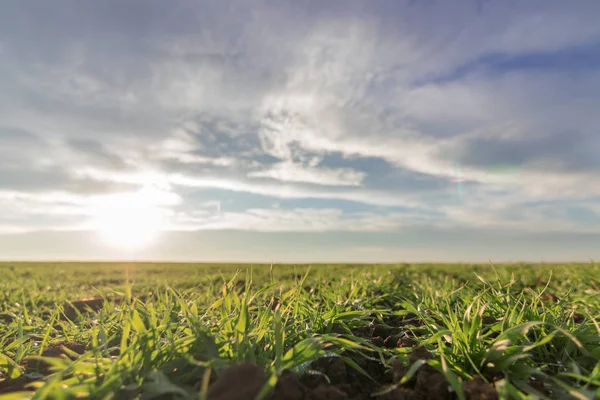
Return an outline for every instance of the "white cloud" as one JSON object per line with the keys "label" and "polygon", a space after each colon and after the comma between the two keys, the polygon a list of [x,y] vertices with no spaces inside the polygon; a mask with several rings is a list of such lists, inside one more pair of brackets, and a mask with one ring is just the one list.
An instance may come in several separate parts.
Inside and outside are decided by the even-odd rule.
{"label": "white cloud", "polygon": [[167,188],[147,185],[134,192],[111,194],[89,195],[76,195],[66,192],[44,192],[33,194],[9,191],[0,191],[0,209],[4,210],[0,218],[0,232],[26,232],[40,230],[84,230],[92,228],[94,221],[100,212],[106,212],[106,207],[122,204],[142,204],[168,214],[169,209],[180,204],[183,199],[178,195]]}
{"label": "white cloud", "polygon": [[260,183],[236,180],[209,178],[195,178],[191,176],[177,174],[173,174],[168,177],[170,183],[184,187],[199,188],[214,188],[237,192],[243,192],[285,199],[320,199],[345,200],[380,206],[396,206],[413,207],[427,210],[432,208],[417,199],[398,196],[393,193],[380,190],[351,190],[340,188],[334,191],[330,188],[326,190],[289,183]]}
{"label": "white cloud", "polygon": [[407,226],[421,221],[413,216],[390,213],[384,215],[373,213],[354,213],[346,214],[338,209],[297,208],[289,210],[272,208],[270,209],[249,209],[243,212],[223,212],[210,215],[206,214],[190,217],[183,216],[179,218],[178,224],[172,225],[170,229],[179,230],[202,230],[237,229],[268,232],[277,232],[281,231],[296,232],[352,231],[367,231],[374,232],[395,230],[406,224]]}
{"label": "white cloud", "polygon": [[302,182],[328,186],[360,186],[366,175],[366,172],[361,172],[346,168],[342,169],[333,169],[324,167],[306,166],[297,163],[289,162],[280,162],[265,170],[248,173],[248,177],[255,177],[270,178],[286,182]]}
{"label": "white cloud", "polygon": [[531,233],[567,232],[572,233],[600,233],[600,223],[589,221],[592,223],[582,225],[580,221],[569,220],[563,205],[529,205],[518,202],[513,204],[495,205],[486,207],[474,204],[452,207],[443,207],[447,220],[444,226],[468,227],[478,229],[491,229],[510,230],[514,232]]}
{"label": "white cloud", "polygon": [[[182,194],[193,189],[226,189],[234,196],[248,193],[284,199],[327,199],[353,201],[373,206],[411,206],[418,212],[442,210],[447,214],[427,221],[438,226],[455,223],[527,229],[526,223],[506,221],[496,207],[498,191],[510,192],[510,208],[521,209],[538,200],[576,202],[600,195],[600,187],[594,183],[600,167],[591,155],[600,142],[593,137],[600,120],[600,75],[589,69],[575,75],[566,70],[540,71],[533,69],[494,70],[490,59],[562,51],[571,47],[588,45],[600,38],[600,29],[595,22],[599,3],[590,2],[577,7],[562,2],[526,3],[484,3],[479,9],[466,1],[458,6],[439,2],[434,7],[374,4],[369,7],[351,1],[342,8],[316,14],[295,4],[263,8],[261,3],[240,5],[239,13],[213,5],[172,15],[173,24],[162,22],[165,9],[149,6],[141,21],[117,20],[111,35],[104,35],[106,18],[92,5],[79,5],[69,12],[88,14],[85,38],[78,34],[84,27],[74,20],[63,26],[44,16],[34,28],[44,32],[34,44],[6,13],[0,25],[17,32],[2,43],[0,66],[0,166],[16,175],[17,166],[39,173],[62,167],[68,172],[53,175],[55,191],[74,198],[66,206],[57,195],[42,199],[49,191],[16,186],[15,179],[0,176],[0,188],[19,196],[1,198],[3,208],[26,220],[46,212],[56,216],[79,213],[91,201],[71,180],[134,185],[118,191],[127,192],[151,183],[172,197],[161,206],[173,211],[189,199]],[[383,221],[369,225],[358,217],[351,221],[331,210],[293,211],[281,209],[279,215],[267,210],[227,214],[213,226],[289,226],[295,229],[320,229],[389,228]],[[468,208],[455,207],[444,186],[429,190],[390,180],[371,188],[375,175],[364,158],[374,158],[411,174],[442,182],[452,179],[457,161],[472,184]],[[486,173],[492,158],[519,165],[520,175],[506,183]],[[565,214],[552,221],[541,214],[527,223],[559,229],[577,229]],[[22,129],[3,140],[2,129]],[[38,141],[23,142],[26,132]],[[94,185],[110,194],[117,189]],[[53,221],[58,228],[72,223]]]}

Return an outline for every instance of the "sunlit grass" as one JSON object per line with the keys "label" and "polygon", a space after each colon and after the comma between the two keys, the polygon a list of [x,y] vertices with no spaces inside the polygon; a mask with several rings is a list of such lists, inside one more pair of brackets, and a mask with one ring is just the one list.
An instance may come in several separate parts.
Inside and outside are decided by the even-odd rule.
{"label": "sunlit grass", "polygon": [[[283,370],[305,371],[313,360],[326,355],[340,357],[352,368],[368,376],[357,360],[368,358],[384,363],[391,377],[393,362],[405,365],[408,371],[396,384],[407,382],[420,366],[426,364],[442,372],[458,398],[466,398],[462,385],[480,374],[487,383],[493,379],[500,398],[569,398],[592,399],[600,397],[600,282],[600,265],[484,265],[312,266],[273,266],[162,264],[0,264],[0,379],[21,380],[36,391],[11,392],[0,396],[0,400],[23,398],[51,399],[68,398],[151,398],[162,394],[185,399],[205,398],[211,375],[217,375],[232,362],[250,361],[262,366],[271,378],[262,393],[265,399]],[[408,348],[381,348],[355,332],[374,322],[394,328],[393,320],[409,317],[409,322],[395,327],[431,352],[434,358],[411,363]],[[105,299],[100,308],[90,313],[77,311],[71,319],[64,318],[66,302],[99,295]],[[42,351],[54,343],[73,342],[86,345],[84,354],[68,353],[61,357],[41,357]],[[382,387],[378,394],[390,391],[393,387]]]}

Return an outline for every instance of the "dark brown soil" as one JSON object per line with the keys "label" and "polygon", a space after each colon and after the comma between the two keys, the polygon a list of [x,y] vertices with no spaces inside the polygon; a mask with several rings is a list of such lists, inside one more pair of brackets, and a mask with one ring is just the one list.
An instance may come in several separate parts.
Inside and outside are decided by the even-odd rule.
{"label": "dark brown soil", "polygon": [[[300,376],[300,380],[307,388],[309,393],[313,393],[312,398],[319,400],[329,398],[327,397],[319,397],[318,393],[326,393],[330,395],[337,393],[335,398],[348,399],[367,399],[371,393],[377,390],[380,385],[378,382],[386,379],[391,382],[391,376],[385,376],[385,369],[380,363],[362,359],[354,360],[376,381],[373,381],[351,368],[347,366],[345,362],[339,358],[329,357],[316,360],[311,365],[310,370],[320,373],[309,372]],[[329,379],[328,383],[325,375]]]}
{"label": "dark brown soil", "polygon": [[387,348],[394,348],[398,347],[400,340],[398,337],[394,336],[388,336],[384,341],[384,346]]}
{"label": "dark brown soil", "polygon": [[415,340],[414,340],[407,336],[400,338],[398,342],[397,347],[412,347],[416,346],[417,342],[416,344]]}
{"label": "dark brown soil", "polygon": [[[70,352],[73,352],[77,354],[81,354],[85,353],[85,345],[75,342],[59,342],[48,347],[42,351],[41,356],[44,357],[67,357],[71,358]],[[50,372],[48,365],[42,361],[34,358],[26,358],[23,362],[23,366],[26,370],[38,372],[42,374],[46,374]]]}
{"label": "dark brown soil", "polygon": [[[417,372],[415,378],[407,384],[396,388],[392,391],[380,397],[383,400],[402,400],[406,399],[427,400],[454,400],[456,395],[450,392],[448,383],[442,374],[428,365],[423,365]],[[400,368],[395,368],[394,374],[398,379],[405,374],[404,366]]]}
{"label": "dark brown soil", "polygon": [[[370,339],[371,343],[378,347],[383,348],[412,347],[416,345],[415,341],[406,335],[406,334],[401,327],[395,328],[377,324],[365,326],[356,328],[353,332],[353,334],[359,337]],[[393,323],[396,325],[400,325],[406,322],[403,318]]]}
{"label": "dark brown soil", "polygon": [[85,352],[85,345],[80,343],[74,342],[59,342],[51,345],[42,351],[42,356],[47,357],[60,357],[63,355],[68,355],[66,349],[71,351],[80,355]]}
{"label": "dark brown soil", "polygon": [[[354,361],[374,379],[372,380],[350,367],[340,357],[323,357],[312,362],[308,371],[300,375],[284,370],[268,400],[372,400],[372,394],[399,381],[406,373],[409,367],[397,361],[393,363],[391,371],[377,361],[356,357]],[[267,377],[262,367],[252,363],[243,363],[231,366],[212,382],[207,393],[208,400],[254,400],[267,382]],[[450,391],[448,382],[442,374],[428,365],[423,365],[417,372],[411,381],[378,397],[382,400],[456,400],[456,395]],[[498,400],[494,385],[483,381],[479,376],[464,385],[464,391],[468,400]],[[41,353],[45,357],[72,357],[66,349],[81,355],[85,350],[85,345],[73,342],[62,342],[50,346]],[[17,379],[0,381],[0,394],[33,389],[26,386],[32,381],[24,375]],[[45,375],[50,372],[44,364],[33,359],[26,359],[23,366],[26,370],[38,372]],[[417,347],[409,355],[409,362],[432,359],[432,355],[424,347]]]}
{"label": "dark brown soil", "polygon": [[[374,379],[371,380],[347,365],[343,360],[337,357],[325,357],[314,361],[307,372],[301,375],[284,370],[268,400],[363,400],[372,399],[372,394],[398,381],[409,368],[399,362],[394,364],[392,374],[386,372],[386,368],[378,362],[362,358],[354,360]],[[209,387],[208,400],[252,400],[259,392],[267,380],[262,368],[254,364],[246,363],[232,366]],[[423,365],[417,372],[412,380],[406,384],[378,397],[382,400],[454,400],[457,396],[450,390],[448,382],[442,374],[428,365]],[[465,393],[469,400],[496,400],[497,396],[494,386],[478,378],[465,384]],[[409,356],[411,362],[420,359],[431,359],[431,354],[424,348],[417,348]]]}
{"label": "dark brown soil", "polygon": [[424,347],[417,347],[409,353],[408,358],[411,363],[415,362],[419,360],[429,360],[433,358],[430,352]]}
{"label": "dark brown soil", "polygon": [[97,311],[103,308],[104,301],[104,297],[93,297],[95,298],[90,298],[78,300],[73,301],[64,305],[64,315],[66,319],[73,320],[77,318],[77,312],[82,313],[89,311]]}
{"label": "dark brown soil", "polygon": [[490,316],[483,316],[482,320],[482,324],[483,326],[487,326],[492,325],[500,321],[495,318],[496,317]]}
{"label": "dark brown soil", "polygon": [[385,342],[384,340],[381,336],[377,336],[373,338],[371,340],[372,344],[378,347],[383,347]]}
{"label": "dark brown soil", "polygon": [[0,314],[0,321],[4,322],[9,323],[15,320],[18,317],[13,313],[4,313]]}
{"label": "dark brown soil", "polygon": [[551,393],[542,381],[530,379],[527,384],[539,392],[547,396],[549,396]]}
{"label": "dark brown soil", "polygon": [[544,292],[540,298],[545,303],[556,303],[560,301],[560,299],[556,294],[547,292]]}
{"label": "dark brown soil", "polygon": [[[42,357],[67,357],[72,358],[72,354],[68,352],[73,352],[79,354],[83,354],[85,351],[85,345],[74,342],[60,342],[55,344],[54,344],[43,350],[41,354]],[[21,391],[31,391],[35,389],[26,386],[36,379],[29,379],[26,375],[22,375],[18,378],[14,379],[8,379],[0,380],[0,394]],[[42,361],[32,357],[24,359],[21,365],[27,372],[37,372],[42,375],[46,375],[51,372],[49,366]]]}
{"label": "dark brown soil", "polygon": [[19,378],[14,379],[10,379],[0,380],[0,394],[11,393],[9,392],[25,391],[30,390],[26,386],[32,381],[24,376],[20,376]]}
{"label": "dark brown soil", "polygon": [[263,368],[251,363],[243,363],[228,368],[209,388],[207,395],[207,400],[254,400],[261,390],[263,386],[267,381]]}
{"label": "dark brown soil", "polygon": [[573,317],[572,315],[573,321],[577,324],[578,324],[582,323],[585,319],[584,315],[577,313],[573,313]]}
{"label": "dark brown soil", "polygon": [[[306,373],[299,375],[284,370],[268,400],[363,400],[372,399],[372,393],[392,384],[392,379],[397,382],[409,368],[399,362],[393,364],[393,377],[385,373],[385,367],[378,362],[361,359],[354,360],[376,380],[371,380],[346,365],[344,361],[336,357],[326,357],[314,361]],[[208,400],[253,400],[268,380],[261,367],[250,363],[233,365],[227,370],[209,387]],[[448,382],[442,374],[428,365],[423,365],[417,372],[412,380],[405,385],[398,387],[378,397],[382,400],[456,400],[456,395],[450,390]],[[465,396],[470,400],[497,400],[498,396],[494,385],[484,382],[482,378],[477,377],[464,385]],[[411,362],[420,359],[431,359],[431,354],[423,347],[414,350],[409,357]]]}
{"label": "dark brown soil", "polygon": [[498,396],[497,392],[493,384],[485,383],[481,377],[477,376],[475,378],[468,382],[463,386],[463,390],[466,396],[470,400],[497,400]]}

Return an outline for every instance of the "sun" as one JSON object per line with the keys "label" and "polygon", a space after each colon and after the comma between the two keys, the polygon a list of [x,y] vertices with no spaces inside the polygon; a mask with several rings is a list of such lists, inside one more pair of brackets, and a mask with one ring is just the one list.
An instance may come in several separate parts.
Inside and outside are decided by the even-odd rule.
{"label": "sun", "polygon": [[94,208],[94,229],[110,244],[129,249],[137,249],[147,244],[158,235],[162,228],[163,222],[163,210],[152,202],[152,198],[142,191],[136,193],[105,196]]}

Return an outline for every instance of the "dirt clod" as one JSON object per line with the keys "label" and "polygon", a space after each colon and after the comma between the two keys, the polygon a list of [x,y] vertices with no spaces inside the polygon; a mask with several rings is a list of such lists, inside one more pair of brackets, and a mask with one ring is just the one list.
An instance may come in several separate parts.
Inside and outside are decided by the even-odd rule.
{"label": "dirt clod", "polygon": [[556,295],[553,293],[545,292],[540,296],[541,300],[545,303],[556,303],[560,301],[560,298]]}
{"label": "dirt clod", "polygon": [[[382,400],[438,400],[448,400],[456,398],[448,389],[448,383],[443,374],[426,364],[419,368],[412,380],[404,385],[396,388],[382,397]],[[395,360],[392,365],[393,368],[394,382],[399,382],[402,377],[407,373],[409,366],[402,364],[399,360]]]}
{"label": "dirt clod", "polygon": [[412,321],[416,319],[417,317],[418,316],[414,313],[410,312],[403,316],[403,321],[406,322]]}
{"label": "dirt clod", "polygon": [[317,388],[307,397],[311,400],[344,400],[348,399],[347,394],[339,389],[333,386],[326,386],[322,385]]}
{"label": "dirt clod", "polygon": [[433,358],[432,354],[424,347],[417,347],[409,353],[408,358],[411,363],[413,363],[417,361],[418,360],[429,360]]}
{"label": "dirt clod", "polygon": [[424,394],[424,398],[428,400],[439,400],[452,399],[452,396],[448,389],[448,383],[443,375],[438,371],[428,365],[424,365],[418,371],[416,379],[415,390],[420,393]]}
{"label": "dirt clod", "polygon": [[485,383],[480,376],[475,376],[472,380],[467,382],[463,387],[463,390],[468,400],[497,400],[498,396],[497,392],[493,384]]}
{"label": "dirt clod", "polygon": [[383,396],[381,400],[422,400],[423,396],[412,389],[403,387],[398,387],[391,392]]}
{"label": "dirt clod", "polygon": [[384,326],[380,325],[374,325],[371,331],[371,335],[374,337],[386,337],[390,335],[389,329]]}
{"label": "dirt clod", "polygon": [[393,381],[394,382],[398,382],[405,375],[408,370],[408,366],[407,368],[400,360],[396,359],[392,361]]}
{"label": "dirt clod", "polygon": [[[267,400],[370,400],[374,392],[393,383],[391,375],[386,373],[386,367],[377,361],[357,357],[354,361],[374,380],[370,379],[354,369],[348,367],[340,357],[323,357],[312,362],[307,372],[299,375],[287,370],[282,372],[273,391]],[[235,364],[226,370],[209,387],[207,395],[208,400],[250,400],[255,398],[267,381],[263,368],[251,363]],[[448,383],[442,373],[427,365],[423,365],[417,372],[412,380],[380,397],[383,400],[454,400],[456,396],[449,391]],[[397,360],[393,364],[394,381],[398,382],[409,368]],[[416,359],[428,358],[432,355],[423,348],[419,348],[414,351]],[[476,386],[473,383],[472,396],[489,393],[486,386]],[[468,400],[495,400],[495,397],[473,397]]]}
{"label": "dirt clod", "polygon": [[272,298],[268,305],[269,308],[271,308],[271,310],[276,312],[280,307],[281,305],[280,301],[278,299]]}
{"label": "dirt clod", "polygon": [[528,385],[539,392],[547,396],[549,396],[551,392],[547,388],[542,381],[530,379],[528,382]]}
{"label": "dirt clod", "polygon": [[384,341],[384,346],[387,348],[397,348],[400,341],[396,336],[388,336]]}
{"label": "dirt clod", "polygon": [[355,336],[365,338],[370,337],[370,328],[367,326],[359,326],[353,330],[353,333]]}
{"label": "dirt clod", "polygon": [[327,375],[332,384],[339,384],[345,382],[347,375],[346,365],[342,359],[329,357],[327,358],[321,358],[312,363],[312,369],[323,373]]}
{"label": "dirt clod", "polygon": [[17,318],[16,314],[12,313],[3,313],[1,314],[0,315],[0,321],[4,322],[9,323],[13,321]]}
{"label": "dirt clod", "polygon": [[59,342],[48,347],[42,352],[42,356],[47,357],[59,357],[63,355],[67,355],[67,352],[64,350],[65,348],[71,351],[81,355],[81,354],[85,353],[85,345],[80,343],[74,342]]}
{"label": "dirt clod", "polygon": [[333,325],[331,329],[331,333],[338,334],[344,334],[348,332],[346,330],[343,326],[339,324],[333,324]]}
{"label": "dirt clod", "polygon": [[[54,357],[56,358],[65,356],[72,359],[73,358],[71,352],[80,355],[86,352],[86,345],[75,342],[59,342],[49,346],[41,352],[41,357]],[[34,370],[44,374],[50,372],[49,366],[45,363],[43,361],[32,358],[26,358],[23,363],[23,367],[28,370]]]}
{"label": "dirt clod", "polygon": [[483,326],[486,326],[494,324],[499,321],[494,317],[492,316],[483,316],[482,321]]}
{"label": "dirt clod", "polygon": [[271,400],[301,400],[305,398],[307,390],[306,386],[301,382],[298,376],[288,371],[283,371],[276,385],[275,390],[273,396]]}
{"label": "dirt clod", "polygon": [[90,298],[78,300],[73,301],[64,305],[64,316],[70,320],[74,320],[77,316],[77,312],[82,313],[88,311],[97,311],[103,308],[104,301],[104,297],[93,297],[95,298]]}
{"label": "dirt clod", "polygon": [[397,347],[405,347],[403,348],[413,347],[417,345],[417,342],[409,337],[405,336],[401,338],[400,337]]}
{"label": "dirt clod", "polygon": [[404,316],[390,315],[385,317],[384,318],[384,322],[388,325],[394,327],[400,327],[404,325],[405,323]]}
{"label": "dirt clod", "polygon": [[3,394],[13,392],[21,391],[34,390],[27,387],[27,385],[32,381],[23,375],[15,379],[10,379],[0,380],[0,394]]}
{"label": "dirt clod", "polygon": [[240,289],[245,288],[246,284],[245,280],[241,279],[239,279],[234,283],[234,287],[238,289]]}
{"label": "dirt clod", "polygon": [[578,313],[574,313],[572,317],[574,323],[578,324],[582,323],[585,319],[585,318],[582,314]]}
{"label": "dirt clod", "polygon": [[209,388],[207,395],[207,400],[254,400],[264,385],[267,381],[263,368],[251,363],[244,363],[234,365],[227,369]]}

